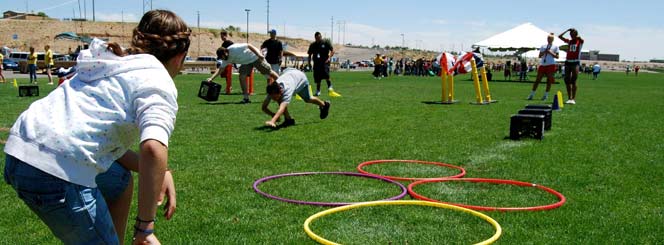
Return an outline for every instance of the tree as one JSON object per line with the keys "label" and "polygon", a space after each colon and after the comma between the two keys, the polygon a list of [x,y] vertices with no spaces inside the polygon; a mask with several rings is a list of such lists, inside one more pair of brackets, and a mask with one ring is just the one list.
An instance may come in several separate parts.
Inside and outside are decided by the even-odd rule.
{"label": "tree", "polygon": [[39,12],[38,11],[37,16],[49,18],[47,17],[50,17],[43,12]]}

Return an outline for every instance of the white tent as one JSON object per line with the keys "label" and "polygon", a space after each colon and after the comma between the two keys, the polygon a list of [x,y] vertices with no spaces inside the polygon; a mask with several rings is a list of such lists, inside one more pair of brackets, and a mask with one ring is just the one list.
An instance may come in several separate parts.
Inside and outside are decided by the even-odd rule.
{"label": "white tent", "polygon": [[[547,37],[549,33],[539,28],[531,23],[525,23],[511,29],[488,38],[474,44],[474,46],[485,47],[492,51],[517,51],[517,53],[521,53],[540,48],[543,45],[547,43]],[[559,47],[566,44],[556,37],[553,44],[559,46]]]}
{"label": "white tent", "polygon": [[[482,41],[475,43],[474,46],[485,47],[492,51],[514,51],[517,56],[523,55],[527,58],[538,58],[539,53],[538,49],[543,45],[547,43],[547,37],[549,33],[530,23],[525,23],[511,29],[488,38]],[[561,47],[557,61],[564,61],[566,57],[566,53]],[[554,40],[553,44],[559,47],[566,44],[556,37]]]}

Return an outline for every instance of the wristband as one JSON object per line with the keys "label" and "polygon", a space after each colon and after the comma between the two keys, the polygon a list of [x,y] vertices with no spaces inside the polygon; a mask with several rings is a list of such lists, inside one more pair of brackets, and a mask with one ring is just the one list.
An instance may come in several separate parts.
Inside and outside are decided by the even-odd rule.
{"label": "wristband", "polygon": [[140,223],[149,223],[156,222],[156,219],[148,220],[144,220],[140,219],[137,215],[135,219],[135,220]]}
{"label": "wristband", "polygon": [[140,228],[136,225],[134,225],[134,229],[135,233],[142,233],[146,235],[149,235],[154,233],[154,229],[142,229]]}

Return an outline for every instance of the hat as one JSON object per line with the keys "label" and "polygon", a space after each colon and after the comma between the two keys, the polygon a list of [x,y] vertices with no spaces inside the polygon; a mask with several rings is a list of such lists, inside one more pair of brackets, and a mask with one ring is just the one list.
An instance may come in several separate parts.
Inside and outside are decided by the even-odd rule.
{"label": "hat", "polygon": [[276,35],[277,33],[276,29],[272,29],[267,33],[274,34]]}

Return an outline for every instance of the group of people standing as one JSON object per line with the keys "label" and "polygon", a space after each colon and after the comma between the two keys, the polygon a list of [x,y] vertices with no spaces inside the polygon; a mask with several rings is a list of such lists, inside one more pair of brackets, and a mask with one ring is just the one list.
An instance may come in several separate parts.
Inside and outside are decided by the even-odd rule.
{"label": "group of people standing", "polygon": [[[557,36],[568,45],[567,54],[564,69],[564,79],[568,96],[568,100],[564,102],[567,104],[576,104],[577,82],[580,64],[580,54],[584,41],[579,35],[577,29],[571,28]],[[532,100],[535,95],[538,86],[544,76],[547,76],[547,84],[544,96],[543,95],[542,100],[547,100],[552,85],[555,81],[554,75],[557,69],[557,65],[555,59],[559,57],[559,47],[553,44],[555,36],[552,32],[547,38],[547,44],[543,45],[539,50],[539,54],[540,62],[536,79],[533,85],[532,90],[527,99]],[[569,32],[570,38],[566,38],[565,35]]]}

